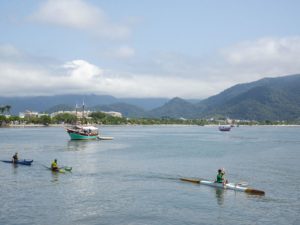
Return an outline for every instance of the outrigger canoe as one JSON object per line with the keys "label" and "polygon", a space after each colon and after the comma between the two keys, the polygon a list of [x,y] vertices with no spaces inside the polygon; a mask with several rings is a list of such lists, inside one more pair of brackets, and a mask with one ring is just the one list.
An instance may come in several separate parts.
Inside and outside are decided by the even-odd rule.
{"label": "outrigger canoe", "polygon": [[191,182],[194,183],[206,185],[218,188],[227,189],[243,192],[250,194],[257,195],[265,195],[265,192],[260,190],[254,189],[247,187],[244,186],[240,184],[230,183],[222,184],[224,183],[217,183],[213,181],[204,180],[200,179],[186,178],[180,178],[181,181]]}
{"label": "outrigger canoe", "polygon": [[25,160],[20,160],[12,162],[14,161],[10,160],[1,160],[2,162],[9,163],[18,164],[30,166],[32,164],[33,160],[27,160],[23,159]]}

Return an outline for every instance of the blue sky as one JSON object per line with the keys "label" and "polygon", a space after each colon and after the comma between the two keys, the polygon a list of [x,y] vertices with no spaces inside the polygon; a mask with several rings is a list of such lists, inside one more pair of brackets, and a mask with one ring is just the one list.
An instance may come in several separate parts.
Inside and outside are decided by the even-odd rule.
{"label": "blue sky", "polygon": [[138,0],[101,0],[58,0],[40,1],[34,0],[20,1],[0,1],[0,76],[4,82],[0,82],[0,96],[48,95],[74,93],[85,94],[107,94],[119,97],[163,97],[204,98],[215,94],[238,83],[250,82],[265,77],[273,77],[299,73],[300,69],[300,36],[299,32],[300,22],[299,14],[300,2],[289,0],[240,1],[164,0]]}

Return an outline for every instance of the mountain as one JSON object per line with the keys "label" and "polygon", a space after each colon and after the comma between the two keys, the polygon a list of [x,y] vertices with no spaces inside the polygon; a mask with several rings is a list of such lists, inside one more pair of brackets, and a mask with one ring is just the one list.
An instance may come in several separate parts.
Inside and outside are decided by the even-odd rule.
{"label": "mountain", "polygon": [[149,116],[152,117],[156,117],[160,118],[162,117],[179,118],[183,117],[184,118],[199,118],[199,114],[196,106],[193,104],[187,101],[177,97],[171,100],[162,106],[152,110],[149,112]]}
{"label": "mountain", "polygon": [[44,96],[22,97],[0,97],[0,105],[12,105],[11,112],[13,114],[17,114],[26,110],[42,112],[49,110],[52,107],[58,105],[67,105],[74,108],[76,104],[81,105],[84,101],[87,106],[90,106],[100,104],[110,104],[114,103],[118,101],[117,99],[111,96],[107,95],[100,96],[96,95],[58,95],[54,96]]}
{"label": "mountain", "polygon": [[241,84],[236,85],[216,95],[195,103],[178,98],[174,98],[162,106],[152,110],[148,113],[152,117],[167,117],[178,118],[182,117],[187,118],[196,118],[225,117],[237,119],[254,120],[300,120],[300,75],[292,75],[288,76],[273,78],[265,78],[254,82]]}
{"label": "mountain", "polygon": [[216,95],[200,101],[194,100],[185,100],[177,97],[170,100],[165,98],[117,98],[107,95],[64,95],[50,96],[28,97],[0,97],[0,105],[11,105],[12,114],[17,114],[26,110],[45,112],[49,112],[74,109],[76,104],[81,105],[84,100],[86,109],[121,112],[125,117],[149,117],[160,118],[164,117],[175,118],[208,118],[218,116],[227,117],[236,119],[257,120],[300,120],[300,74],[292,75],[274,78],[266,78],[250,83],[239,84],[227,89]]}
{"label": "mountain", "polygon": [[58,104],[60,105],[56,105],[44,111],[47,113],[51,113],[61,111],[74,111],[75,109],[74,107],[69,105],[63,104]]}
{"label": "mountain", "polygon": [[[120,102],[128,104],[134,105],[143,109],[148,110],[158,107],[165,103],[170,99],[164,98],[116,98],[112,96],[106,95],[92,95],[67,95],[45,96],[40,96],[18,97],[0,97],[0,105],[11,105],[11,113],[17,116],[19,112],[23,112],[26,110],[42,112],[52,112],[56,108],[52,109],[50,108],[55,107],[62,110],[65,106],[64,110],[72,108],[74,111],[76,103],[80,107],[84,101],[87,108],[90,108],[97,105],[108,105],[120,103]],[[61,106],[66,105],[63,107]]]}
{"label": "mountain", "polygon": [[153,109],[161,106],[170,100],[171,99],[165,98],[119,98],[118,101],[119,102],[127,103],[128,104],[137,106],[146,110],[151,110]]}
{"label": "mountain", "polygon": [[254,82],[236,85],[216,95],[204,100],[197,104],[201,116],[208,117],[206,116],[221,115],[228,117],[239,119],[262,120],[291,120],[300,118],[300,75],[292,75],[288,76],[273,78],[265,78]]}
{"label": "mountain", "polygon": [[121,112],[124,117],[140,118],[145,117],[147,116],[147,112],[143,109],[139,107],[130,104],[122,103],[114,103],[116,104],[105,105],[101,105],[95,106],[89,109],[96,111],[110,111]]}

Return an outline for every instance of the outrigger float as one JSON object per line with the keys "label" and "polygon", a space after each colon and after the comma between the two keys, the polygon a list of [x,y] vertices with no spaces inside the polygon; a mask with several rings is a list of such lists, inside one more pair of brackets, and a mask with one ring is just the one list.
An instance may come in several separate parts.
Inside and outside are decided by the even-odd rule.
{"label": "outrigger float", "polygon": [[243,192],[254,195],[265,195],[265,192],[261,190],[253,189],[245,186],[241,184],[231,183],[227,183],[225,184],[221,183],[217,183],[213,181],[204,180],[202,179],[184,178],[180,178],[181,181],[189,182],[193,183],[206,185],[218,188],[227,189]]}

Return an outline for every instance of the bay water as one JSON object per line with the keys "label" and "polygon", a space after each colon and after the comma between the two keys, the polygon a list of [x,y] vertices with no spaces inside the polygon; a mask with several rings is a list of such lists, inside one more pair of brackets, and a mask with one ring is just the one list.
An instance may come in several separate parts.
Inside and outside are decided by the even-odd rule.
{"label": "bay water", "polygon": [[[99,127],[102,136],[113,136],[115,140],[107,141],[96,140],[90,141],[70,141],[68,135],[62,127],[33,128],[0,128],[0,160],[10,159],[15,152],[19,152],[19,158],[34,159],[32,166],[14,165],[0,162],[0,224],[9,225],[23,224],[52,225],[95,225],[100,224],[115,225],[122,224],[127,225],[208,224],[259,224],[296,225],[300,223],[300,127],[294,126],[242,126],[233,128],[230,132],[220,132],[215,126],[103,126]],[[247,182],[252,187],[266,192],[266,196],[256,196],[230,190],[222,190],[207,186],[180,181],[180,177],[215,179],[218,168],[225,168],[227,180],[234,182]],[[73,167],[72,172],[63,174],[53,173],[45,167],[50,165],[56,157],[58,164]]]}

